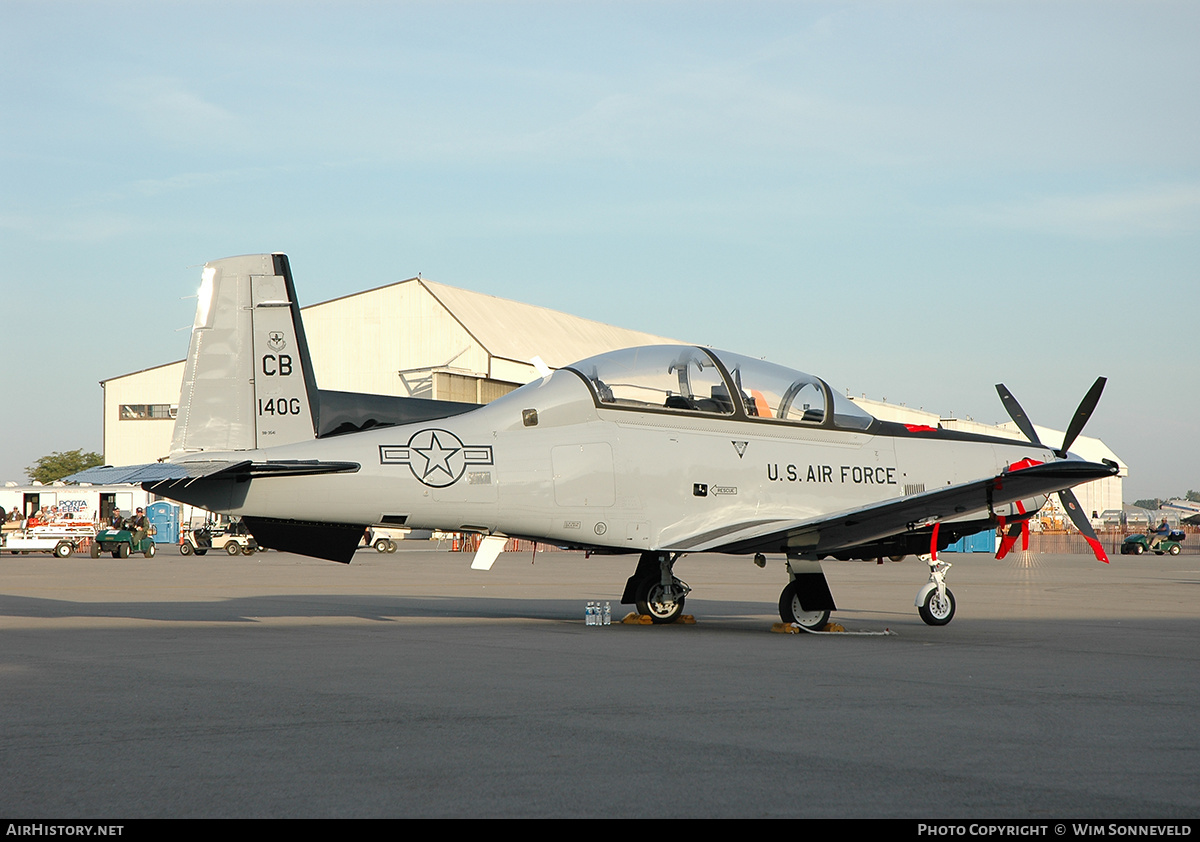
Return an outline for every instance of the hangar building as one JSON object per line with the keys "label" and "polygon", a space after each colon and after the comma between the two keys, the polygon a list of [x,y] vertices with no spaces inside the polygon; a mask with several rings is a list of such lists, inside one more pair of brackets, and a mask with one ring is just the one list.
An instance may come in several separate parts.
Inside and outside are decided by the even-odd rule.
{"label": "hangar building", "polygon": [[[633,345],[679,343],[672,339],[616,327],[556,311],[414,278],[302,308],[303,321],[317,382],[321,389],[485,404],[539,376],[530,360],[537,355],[552,369],[604,352]],[[180,360],[100,382],[104,392],[104,461],[106,465],[147,464],[168,455],[185,362]]]}

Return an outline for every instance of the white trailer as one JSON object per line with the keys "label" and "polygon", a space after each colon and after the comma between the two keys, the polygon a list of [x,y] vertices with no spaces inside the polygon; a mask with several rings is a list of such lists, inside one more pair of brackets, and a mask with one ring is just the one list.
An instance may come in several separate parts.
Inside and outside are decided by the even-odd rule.
{"label": "white trailer", "polygon": [[13,554],[25,554],[33,552],[43,552],[52,553],[61,558],[68,557],[86,543],[94,539],[96,532],[94,527],[91,523],[80,521],[67,521],[36,526],[32,528],[11,531],[7,530],[0,533],[0,550]]}

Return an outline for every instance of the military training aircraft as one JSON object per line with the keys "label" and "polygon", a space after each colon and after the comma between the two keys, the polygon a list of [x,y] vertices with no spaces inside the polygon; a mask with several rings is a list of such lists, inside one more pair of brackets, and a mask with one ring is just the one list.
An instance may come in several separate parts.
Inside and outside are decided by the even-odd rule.
{"label": "military training aircraft", "polygon": [[1086,394],[1058,449],[1042,444],[1012,394],[998,385],[1002,402],[1028,442],[877,420],[816,377],[775,364],[704,347],[666,345],[630,348],[597,355],[545,375],[484,406],[319,390],[316,385],[288,260],[282,253],[221,259],[205,265],[169,458],[158,464],[90,469],[71,478],[75,482],[138,482],[155,494],[242,518],[261,546],[348,563],[367,526],[402,526],[483,534],[472,567],[489,569],[510,536],[599,553],[639,555],[621,599],[663,624],[679,617],[690,588],[673,573],[680,557],[701,552],[785,557],[789,580],[780,598],[781,619],[810,630],[823,628],[835,606],[820,559],[876,558],[914,553],[929,557],[930,577],[916,596],[919,615],[932,626],[950,622],[956,606],[937,553],[960,537],[984,530],[1002,530],[1002,555],[1050,493],[1058,492],[1068,513],[1102,561],[1108,561],[1070,487],[1117,473],[1116,464],[1086,462],[1067,452],[1099,401],[1103,377]]}

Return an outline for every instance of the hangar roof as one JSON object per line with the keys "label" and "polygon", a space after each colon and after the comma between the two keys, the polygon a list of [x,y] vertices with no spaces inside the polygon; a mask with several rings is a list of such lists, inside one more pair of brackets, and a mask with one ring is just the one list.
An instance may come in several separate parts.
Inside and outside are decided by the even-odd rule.
{"label": "hangar roof", "polygon": [[[412,278],[302,307],[302,312],[316,314],[333,304],[375,295],[411,283],[422,289],[473,337],[489,355],[526,364],[535,356],[540,356],[547,365],[557,368],[600,353],[624,347],[651,344],[679,343],[679,340],[614,326],[566,313],[418,278]],[[132,376],[140,371],[120,375],[101,382]]]}
{"label": "hangar roof", "polygon": [[676,340],[611,325],[537,306],[453,287],[422,279],[417,279],[492,355],[527,363],[533,356],[541,356],[548,366],[558,368],[591,356],[624,347],[653,344],[676,344]]}

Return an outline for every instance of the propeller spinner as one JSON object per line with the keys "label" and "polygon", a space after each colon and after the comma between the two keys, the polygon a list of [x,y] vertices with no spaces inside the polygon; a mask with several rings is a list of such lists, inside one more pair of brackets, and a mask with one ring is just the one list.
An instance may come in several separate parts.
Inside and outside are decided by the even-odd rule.
{"label": "propeller spinner", "polygon": [[[1061,448],[1054,452],[1061,459],[1065,459],[1069,449],[1080,433],[1097,405],[1107,380],[1099,376],[1081,401],[1066,430]],[[1057,492],[1064,510],[1075,526],[1089,544],[1098,560],[1109,564],[1108,557],[1087,517],[1080,506],[1076,497],[1069,488]],[[1003,384],[996,384],[997,391],[1008,413],[1016,425],[1032,444],[1043,447],[1027,415],[1011,393]]]}

